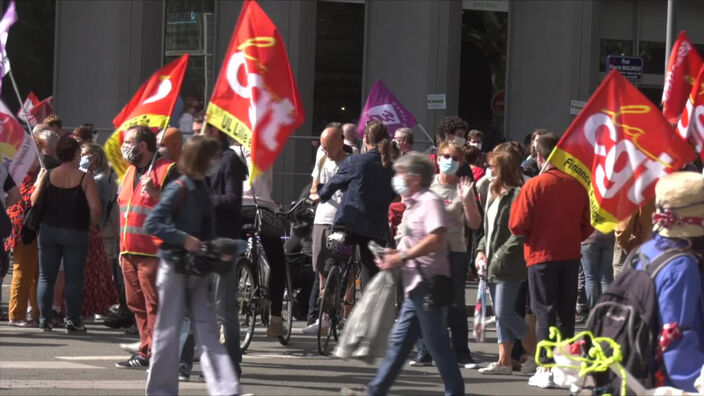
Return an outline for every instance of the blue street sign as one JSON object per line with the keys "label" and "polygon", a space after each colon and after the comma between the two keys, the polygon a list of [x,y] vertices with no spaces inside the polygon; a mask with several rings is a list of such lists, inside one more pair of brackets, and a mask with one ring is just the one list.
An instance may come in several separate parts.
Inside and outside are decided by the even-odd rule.
{"label": "blue street sign", "polygon": [[617,70],[626,78],[631,81],[641,81],[643,73],[643,59],[640,57],[636,57],[620,55],[608,55],[606,59],[606,66],[607,72],[613,70]]}

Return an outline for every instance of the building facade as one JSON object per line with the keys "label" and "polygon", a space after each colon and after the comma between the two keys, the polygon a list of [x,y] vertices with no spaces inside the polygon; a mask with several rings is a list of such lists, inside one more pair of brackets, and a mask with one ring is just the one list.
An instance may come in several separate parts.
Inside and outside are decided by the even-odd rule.
{"label": "building facade", "polygon": [[[433,138],[435,127],[444,116],[459,114],[475,128],[486,132],[487,147],[508,138],[520,141],[536,127],[563,133],[575,115],[574,101],[586,101],[603,77],[606,55],[640,55],[644,61],[644,76],[637,86],[657,105],[661,96],[665,58],[666,0],[593,1],[589,0],[405,0],[260,0],[260,4],[282,33],[306,112],[306,120],[286,146],[275,166],[275,199],[288,204],[310,180],[315,141],[326,122],[355,122],[372,85],[380,79],[406,106]],[[169,60],[187,51],[192,56],[181,97],[204,105],[212,89],[243,2],[238,0],[106,0],[95,2],[64,0],[56,2],[54,73],[55,107],[68,127],[91,121],[107,138],[113,118],[147,77]],[[699,22],[704,16],[704,2],[678,1],[675,24],[704,52],[704,28]],[[418,150],[431,145],[417,126],[414,130]]]}

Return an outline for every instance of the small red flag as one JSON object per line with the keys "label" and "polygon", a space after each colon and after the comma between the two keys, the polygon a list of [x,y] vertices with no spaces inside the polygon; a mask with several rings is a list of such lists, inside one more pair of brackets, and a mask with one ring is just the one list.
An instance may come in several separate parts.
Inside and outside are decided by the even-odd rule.
{"label": "small red flag", "polygon": [[694,158],[694,153],[690,146],[675,133],[672,127],[655,106],[617,71],[612,71],[600,85],[558,143],[548,160],[559,169],[579,180],[588,192],[591,203],[591,224],[605,234],[614,229],[620,220],[627,218],[654,195],[655,182],[664,174],[677,171]]}
{"label": "small red flag", "polygon": [[105,152],[116,173],[121,178],[129,165],[122,159],[121,148],[124,137],[124,132],[133,126],[142,125],[150,127],[156,132],[168,126],[169,119],[177,100],[188,63],[189,55],[186,54],[171,62],[152,75],[138,90],[131,100],[112,121],[116,130],[105,144]]}
{"label": "small red flag", "polygon": [[206,111],[207,122],[232,137],[246,147],[251,147],[251,155],[252,165],[250,173],[250,180],[256,178],[259,173],[267,170],[273,163],[285,144],[289,136],[304,121],[304,111],[290,66],[282,37],[274,24],[255,1],[247,0],[244,4]]}
{"label": "small red flag", "polygon": [[681,114],[684,109],[686,102],[702,63],[702,59],[686,35],[684,31],[682,31],[673,45],[666,70],[662,101],[663,114],[672,125],[676,125]]}
{"label": "small red flag", "polygon": [[684,139],[690,142],[696,151],[704,161],[704,64],[700,70],[697,78],[693,86],[687,102],[686,107],[681,116],[677,129],[680,136]]}

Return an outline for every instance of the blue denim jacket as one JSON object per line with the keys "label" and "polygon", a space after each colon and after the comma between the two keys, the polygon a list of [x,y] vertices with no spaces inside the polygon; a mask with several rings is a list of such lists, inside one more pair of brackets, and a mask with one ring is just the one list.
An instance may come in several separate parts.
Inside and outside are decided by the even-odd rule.
{"label": "blue denim jacket", "polygon": [[389,206],[395,196],[391,186],[391,181],[393,174],[391,167],[383,167],[380,154],[377,149],[372,149],[364,154],[350,156],[340,165],[336,174],[319,191],[320,200],[324,202],[330,199],[337,190],[346,190],[344,194],[334,220],[335,225],[342,226],[356,234],[381,240],[390,240],[388,217]]}
{"label": "blue denim jacket", "polygon": [[154,207],[146,219],[144,227],[147,232],[164,241],[158,250],[177,249],[182,247],[186,236],[191,235],[203,241],[211,240],[215,236],[213,204],[209,189],[204,181],[196,181],[183,174],[176,182],[168,184],[162,193],[159,203]]}

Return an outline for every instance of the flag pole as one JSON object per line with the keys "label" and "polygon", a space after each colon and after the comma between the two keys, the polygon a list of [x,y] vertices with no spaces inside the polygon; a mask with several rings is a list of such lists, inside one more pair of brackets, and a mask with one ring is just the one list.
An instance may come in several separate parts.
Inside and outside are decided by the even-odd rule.
{"label": "flag pole", "polygon": [[435,142],[427,131],[422,125],[422,124],[418,122],[417,125],[429,140],[433,148],[436,148]]}
{"label": "flag pole", "polygon": [[[39,150],[31,129],[33,128],[30,123],[30,119],[27,111],[23,104],[16,81],[12,72],[11,67],[8,71],[14,91],[15,91],[19,104],[23,111],[25,115],[26,123],[29,136],[30,139],[35,148],[38,160],[41,168],[46,169],[46,167],[41,157],[41,154]],[[0,54],[0,59],[2,56]]]}
{"label": "flag pole", "polygon": [[162,129],[159,133],[161,136],[157,142],[157,146],[154,154],[152,158],[148,169],[146,173],[148,175],[152,170],[158,154],[159,152],[159,148],[161,144],[163,141],[165,135],[165,131],[168,127],[169,123],[168,125],[169,120],[167,120],[167,122],[166,127]]}

